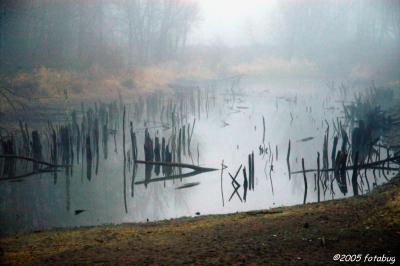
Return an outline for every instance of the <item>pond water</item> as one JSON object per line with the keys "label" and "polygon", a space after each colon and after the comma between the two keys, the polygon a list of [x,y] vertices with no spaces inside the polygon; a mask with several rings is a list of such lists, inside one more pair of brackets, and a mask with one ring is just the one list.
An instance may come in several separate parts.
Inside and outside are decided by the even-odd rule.
{"label": "pond water", "polygon": [[[193,172],[188,168],[173,167],[168,175],[176,178],[162,180],[165,173],[161,167],[137,163],[134,169],[132,158],[126,157],[124,162],[122,128],[122,116],[117,117],[121,122],[117,127],[115,143],[111,134],[107,145],[108,157],[104,158],[104,147],[99,145],[98,165],[95,158],[89,170],[83,155],[77,163],[76,153],[73,166],[68,173],[63,169],[56,173],[42,173],[18,179],[0,181],[0,233],[5,234],[54,228],[152,221],[189,216],[238,212],[298,204],[302,204],[304,199],[304,174],[293,174],[289,177],[286,159],[289,139],[291,143],[290,163],[291,171],[302,170],[301,161],[303,157],[306,169],[317,168],[317,153],[322,151],[327,124],[330,124],[329,154],[334,136],[333,121],[343,121],[342,103],[352,97],[341,90],[328,91],[323,84],[315,83],[311,85],[303,84],[280,90],[273,87],[269,89],[263,84],[238,85],[232,93],[230,85],[221,85],[215,90],[203,90],[201,101],[189,108],[179,127],[190,124],[189,131],[194,127],[189,146],[186,140],[182,150],[181,163],[217,169],[212,171],[182,177],[181,175]],[[140,118],[135,117],[135,104],[126,100],[127,112],[127,122],[132,120],[138,143],[138,160],[144,160],[144,128],[148,127],[151,138],[155,136],[169,138],[172,133],[172,126],[165,113],[165,117],[161,119],[162,108],[146,107],[147,113]],[[349,192],[345,194],[340,191],[338,183],[333,180],[324,193],[321,187],[321,200],[352,196],[351,182],[347,182]],[[248,190],[244,201],[244,179],[242,169],[246,167],[248,177],[248,155],[254,152],[254,189]],[[318,197],[313,173],[306,173],[308,188],[306,202],[316,202]],[[361,194],[367,192],[370,183],[370,188],[387,181],[383,176],[374,178],[369,170],[364,177],[369,184],[360,183]],[[126,128],[126,151],[132,151],[128,122]],[[230,173],[233,177],[242,164],[241,169],[236,178],[239,187],[236,194]],[[33,166],[17,166],[17,170],[23,172]],[[167,105],[168,99],[160,97],[161,106]],[[391,178],[396,172],[389,172],[386,177]],[[265,120],[265,134],[263,123],[263,116]]]}

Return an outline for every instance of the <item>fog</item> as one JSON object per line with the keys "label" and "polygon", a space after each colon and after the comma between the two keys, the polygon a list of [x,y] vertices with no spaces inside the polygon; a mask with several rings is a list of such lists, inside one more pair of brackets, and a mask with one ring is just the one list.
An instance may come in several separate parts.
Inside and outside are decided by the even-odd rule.
{"label": "fog", "polygon": [[356,80],[388,82],[398,79],[399,73],[400,2],[393,0],[374,1],[370,0],[338,1],[295,0],[271,1],[254,0],[250,1],[238,0],[201,1],[189,0],[166,0],[148,1],[140,0],[92,1],[19,1],[1,1],[0,69],[4,72],[34,69],[40,66],[61,69],[85,69],[95,66],[116,70],[127,69],[141,69],[146,66],[178,61],[181,65],[195,62],[200,57],[203,62],[196,62],[217,76],[236,74],[277,76],[271,69],[294,73],[292,77],[284,75],[287,80],[297,75],[332,80]]}
{"label": "fog", "polygon": [[277,11],[277,2],[274,0],[269,1],[255,0],[251,1],[237,0],[230,1],[226,0],[216,1],[207,0],[198,2],[200,9],[200,17],[198,22],[191,34],[191,40],[193,44],[199,43],[212,45],[214,41],[222,41],[225,45],[232,46],[248,45],[255,42],[266,42],[269,38],[267,32],[272,25],[268,23],[269,18]]}
{"label": "fog", "polygon": [[[259,59],[273,57],[291,61],[296,60],[313,64],[327,76],[333,79],[356,79],[383,80],[397,79],[399,75],[398,69],[400,56],[399,28],[400,22],[400,3],[396,1],[248,1],[235,0],[237,1],[199,1],[201,17],[191,33],[192,42],[204,44],[211,46],[217,44],[228,47],[248,47],[246,51]],[[237,49],[239,54],[244,51]]]}
{"label": "fog", "polygon": [[[388,249],[394,234],[382,225],[383,234],[370,220],[379,223],[382,213],[390,224],[398,213],[390,191],[398,191],[398,180],[382,194],[374,194],[376,207],[366,212],[363,207],[370,204],[366,196],[347,203],[346,197],[366,195],[399,174],[400,156],[400,0],[50,0],[0,0],[0,244],[7,243],[6,248],[0,247],[0,257],[7,252],[10,263],[22,253],[33,259],[43,249],[36,247],[33,253],[20,248],[28,242],[14,236],[3,243],[1,236],[49,229],[156,221],[201,215],[256,211],[236,219],[225,215],[222,223],[202,219],[190,221],[190,229],[184,230],[174,221],[170,229],[154,230],[163,235],[162,240],[152,239],[143,242],[135,229],[124,237],[135,235],[130,241],[122,241],[122,237],[79,239],[65,249],[58,239],[44,238],[43,245],[58,244],[52,250],[63,253],[63,260],[85,249],[87,262],[100,255],[115,257],[114,248],[129,244],[129,258],[111,263],[148,264],[129,261],[140,253],[150,255],[168,253],[190,258],[195,254],[206,258],[228,251],[217,246],[222,241],[235,239],[238,233],[229,226],[246,221],[260,240],[259,244],[243,229],[243,242],[234,246],[234,263],[247,264],[239,259],[243,256],[260,257],[259,248],[279,253],[286,248],[274,245],[277,240],[294,247],[301,243],[328,253],[327,247],[340,242],[349,244],[347,230],[363,238],[352,243],[357,246],[369,236],[371,243],[378,237],[362,233],[364,229],[386,238],[363,248],[368,252]],[[210,230],[213,240],[204,245],[216,245],[208,255],[196,240],[204,240],[202,230]],[[257,214],[260,210],[315,202],[311,209],[285,209]],[[279,219],[288,219],[292,222],[273,227],[268,234],[260,235],[262,225],[274,224]],[[288,251],[293,258],[280,263],[266,262],[279,265],[296,262],[305,255],[303,249],[300,255]],[[107,244],[111,240],[116,242],[92,253],[91,242]],[[305,265],[318,265],[332,261],[332,251],[326,261],[303,260]],[[183,253],[188,242],[197,246],[189,257]],[[182,244],[183,248],[160,248],[165,242]],[[58,263],[46,251],[46,262]],[[338,228],[343,224],[356,224],[360,227]],[[344,199],[333,204],[322,203],[332,199]],[[143,252],[142,243],[148,243],[151,249]],[[261,245],[256,248],[242,248],[250,244]],[[214,260],[220,264],[233,264],[223,260]],[[371,213],[377,217],[363,221]],[[223,234],[222,227],[230,229]]]}

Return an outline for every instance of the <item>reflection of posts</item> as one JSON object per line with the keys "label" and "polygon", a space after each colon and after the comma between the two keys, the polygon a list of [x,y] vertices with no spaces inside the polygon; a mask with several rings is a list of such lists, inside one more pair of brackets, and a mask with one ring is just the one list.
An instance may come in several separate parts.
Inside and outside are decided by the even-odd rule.
{"label": "reflection of posts", "polygon": [[130,125],[130,132],[131,138],[132,154],[133,160],[136,160],[137,158],[137,146],[136,135],[133,131],[133,124],[131,120]]}
{"label": "reflection of posts", "polygon": [[88,160],[87,163],[87,175],[86,175],[88,180],[90,181],[92,176],[92,160]]}
{"label": "reflection of posts", "polygon": [[228,172],[229,176],[230,176],[232,181],[231,183],[234,190],[231,195],[229,199],[229,202],[232,199],[235,194],[237,195],[241,202],[243,201],[239,193],[238,192],[239,187],[240,189],[240,185],[236,180],[237,176],[240,171],[242,167],[242,165],[240,165],[240,166],[235,175],[236,176],[232,176],[231,173]]}
{"label": "reflection of posts", "polygon": [[318,192],[317,199],[319,203],[320,201],[320,180],[321,176],[320,171],[320,154],[321,153],[317,152],[317,194]]}
{"label": "reflection of posts", "polygon": [[359,153],[357,150],[354,157],[353,166],[352,183],[354,196],[357,196],[358,194],[358,185],[357,181],[358,173],[358,161]]}
{"label": "reflection of posts", "polygon": [[147,184],[150,182],[151,178],[152,171],[153,167],[153,164],[146,164],[145,167],[145,187],[147,187]]}
{"label": "reflection of posts", "polygon": [[183,155],[186,155],[186,125],[183,125],[182,132],[182,145]]}
{"label": "reflection of posts", "polygon": [[347,192],[346,173],[346,167],[347,155],[346,153],[342,153],[342,151],[338,151],[335,161],[334,170],[334,176],[337,181],[340,191],[345,195]]}
{"label": "reflection of posts", "polygon": [[87,178],[90,182],[91,178],[92,158],[91,144],[90,140],[90,136],[88,135],[86,138],[86,155],[87,173]]}
{"label": "reflection of posts", "polygon": [[[156,162],[160,162],[161,160],[161,153],[160,142],[158,137],[155,137],[155,141],[154,152],[155,160]],[[155,168],[155,172],[157,176],[160,174],[160,165],[156,165]]]}
{"label": "reflection of posts", "polygon": [[131,191],[131,197],[134,197],[134,184],[136,176],[137,169],[137,165],[134,161],[133,165],[132,176]]}
{"label": "reflection of posts", "polygon": [[161,166],[159,165],[155,165],[155,169],[154,170],[156,175],[159,176],[160,174],[160,170]]}
{"label": "reflection of posts", "polygon": [[150,136],[148,129],[146,127],[145,132],[145,140],[144,147],[145,157],[145,161],[153,161],[154,157],[153,141]]}
{"label": "reflection of posts", "polygon": [[254,192],[254,152],[252,152],[252,153],[248,155],[248,160],[249,178],[249,190],[253,190]]}
{"label": "reflection of posts", "polygon": [[159,162],[161,159],[160,149],[160,145],[159,138],[157,137],[155,137],[155,144],[154,151],[155,161]]}
{"label": "reflection of posts", "polygon": [[[34,159],[38,160],[42,160],[42,147],[38,131],[34,130],[36,131],[32,131],[32,154]],[[34,163],[33,167],[35,171],[38,170],[38,166],[40,166],[36,163]]]}
{"label": "reflection of posts", "polygon": [[103,151],[104,159],[107,159],[108,157],[108,120],[106,120],[106,122],[103,126],[102,137],[103,135]]}
{"label": "reflection of posts", "polygon": [[249,188],[251,191],[252,187],[252,179],[251,175],[252,171],[251,154],[249,154],[248,157],[248,161],[249,177]]}
{"label": "reflection of posts", "polygon": [[161,153],[161,161],[164,162],[165,160],[165,139],[166,138],[162,137]]}
{"label": "reflection of posts", "polygon": [[243,189],[244,189],[243,196],[244,201],[246,201],[247,195],[248,182],[247,179],[246,169],[244,166],[243,171],[243,178],[244,176]]}
{"label": "reflection of posts", "polygon": [[71,203],[70,196],[70,176],[67,172],[66,177],[66,210],[69,211],[70,209],[70,201]]}
{"label": "reflection of posts", "polygon": [[308,186],[307,183],[306,173],[304,163],[304,158],[302,158],[302,167],[303,171],[304,185],[304,195],[303,204],[305,204],[306,203],[307,193]]}
{"label": "reflection of posts", "polygon": [[[3,172],[4,176],[13,177],[15,176],[16,165],[16,161],[14,157],[8,158],[6,157],[4,161]],[[10,155],[14,155],[15,153],[14,137],[12,136],[11,138],[5,141],[2,141],[2,147],[3,153]]]}
{"label": "reflection of posts", "polygon": [[51,128],[52,132],[51,138],[52,140],[52,144],[51,157],[51,161],[53,164],[57,164],[58,160],[57,155],[58,154],[57,149],[57,136],[55,131],[53,127]]}
{"label": "reflection of posts", "polygon": [[289,180],[291,179],[291,175],[290,162],[290,156],[291,146],[291,142],[289,138],[288,150],[287,153],[286,162],[287,160],[287,165],[289,176]]}

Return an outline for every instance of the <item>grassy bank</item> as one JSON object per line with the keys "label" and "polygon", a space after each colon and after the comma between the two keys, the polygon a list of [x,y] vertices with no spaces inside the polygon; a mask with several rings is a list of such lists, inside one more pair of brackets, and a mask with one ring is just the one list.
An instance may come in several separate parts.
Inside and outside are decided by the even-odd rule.
{"label": "grassy bank", "polygon": [[396,177],[389,183],[364,196],[321,203],[279,208],[269,210],[225,215],[207,216],[141,224],[127,224],[115,226],[103,226],[65,230],[60,230],[5,237],[0,240],[2,262],[6,264],[26,265],[31,264],[136,264],[173,264],[194,263],[202,265],[213,264],[270,264],[274,265],[305,264],[309,265],[334,264],[332,257],[336,254],[362,254],[379,255],[394,256],[400,245],[400,177]]}

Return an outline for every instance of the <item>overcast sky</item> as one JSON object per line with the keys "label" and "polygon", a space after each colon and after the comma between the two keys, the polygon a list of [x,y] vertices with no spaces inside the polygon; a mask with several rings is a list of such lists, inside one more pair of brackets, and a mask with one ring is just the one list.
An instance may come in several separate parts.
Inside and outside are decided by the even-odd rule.
{"label": "overcast sky", "polygon": [[191,40],[192,43],[212,44],[216,41],[222,42],[226,45],[239,45],[263,41],[267,38],[268,26],[268,18],[274,15],[274,8],[276,11],[276,0],[196,0],[199,2],[201,18],[197,25],[192,31]]}

